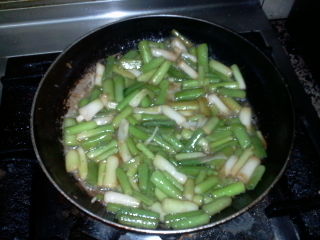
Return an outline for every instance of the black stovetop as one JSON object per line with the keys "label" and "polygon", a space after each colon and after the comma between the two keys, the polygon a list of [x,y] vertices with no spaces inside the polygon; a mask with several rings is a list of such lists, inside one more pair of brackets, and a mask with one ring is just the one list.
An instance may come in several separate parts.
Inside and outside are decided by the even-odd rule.
{"label": "black stovetop", "polygon": [[[266,197],[248,211],[228,222],[207,230],[190,234],[167,236],[143,235],[116,229],[91,218],[80,212],[58,193],[49,182],[41,170],[34,154],[30,138],[29,117],[33,97],[40,80],[51,63],[58,55],[58,53],[47,54],[8,58],[5,76],[1,80],[3,85],[2,100],[0,108],[0,204],[1,208],[0,217],[0,239],[99,239],[222,239],[317,239],[320,235],[320,219],[319,200],[318,194],[320,183],[320,178],[316,175],[320,172],[319,149],[313,140],[318,137],[313,135],[307,118],[299,116],[301,109],[297,107],[296,136],[288,167],[281,179]],[[275,61],[271,46],[267,44],[258,32],[242,33],[242,35],[251,41]],[[292,86],[300,86],[298,83]],[[299,98],[298,94],[293,98]]]}

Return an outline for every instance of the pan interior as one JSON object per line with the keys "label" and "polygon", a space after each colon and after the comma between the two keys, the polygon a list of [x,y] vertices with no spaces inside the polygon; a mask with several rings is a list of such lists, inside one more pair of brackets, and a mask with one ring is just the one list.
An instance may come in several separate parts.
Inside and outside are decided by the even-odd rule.
{"label": "pan interior", "polygon": [[[236,198],[232,206],[211,219],[210,227],[244,210],[264,194],[274,183],[282,172],[287,160],[291,145],[293,130],[293,116],[290,98],[286,87],[281,77],[269,60],[254,47],[237,35],[216,25],[183,17],[165,16],[156,16],[132,19],[101,28],[81,39],[61,54],[46,74],[41,83],[34,102],[32,123],[33,127],[33,139],[40,163],[50,179],[55,185],[66,197],[85,211],[103,221],[113,224],[112,216],[106,213],[104,207],[97,203],[92,204],[91,199],[72,176],[66,173],[64,163],[61,124],[62,117],[66,112],[65,102],[77,82],[90,66],[109,55],[126,51],[136,46],[139,41],[143,39],[159,40],[167,37],[172,29],[176,29],[195,43],[208,43],[210,56],[215,58],[227,64],[238,64],[244,75],[247,85],[248,98],[258,118],[258,124],[268,143],[268,157],[264,162],[267,170],[259,185],[254,191],[250,191]],[[185,232],[189,230],[181,230]]]}

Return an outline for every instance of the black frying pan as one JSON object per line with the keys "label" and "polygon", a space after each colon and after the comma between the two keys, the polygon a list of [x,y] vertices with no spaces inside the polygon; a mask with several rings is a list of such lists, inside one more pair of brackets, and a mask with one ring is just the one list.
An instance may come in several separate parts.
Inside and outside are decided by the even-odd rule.
{"label": "black frying pan", "polygon": [[[286,166],[293,139],[294,119],[290,97],[284,81],[275,67],[260,51],[240,36],[226,29],[214,24],[190,18],[178,16],[149,16],[126,20],[106,26],[92,32],[75,43],[61,54],[52,65],[42,80],[35,97],[33,104],[31,121],[32,131],[32,138],[37,157],[43,170],[52,183],[69,201],[88,214],[108,224],[130,230],[148,233],[181,233],[204,229],[224,222],[236,216],[245,211],[265,196],[268,191],[275,183],[283,172]],[[196,43],[205,42],[209,44],[210,54],[227,64],[237,63],[243,72],[247,85],[248,97],[257,116],[259,125],[268,143],[268,157],[265,161],[266,173],[255,190],[243,194],[235,199],[232,206],[212,218],[209,224],[196,228],[180,230],[153,230],[139,229],[122,225],[113,221],[112,215],[106,213],[105,208],[98,203],[91,204],[91,199],[72,176],[66,173],[64,164],[63,147],[61,143],[62,133],[61,129],[62,117],[67,111],[65,102],[73,88],[89,66],[111,54],[123,52],[135,46],[142,39],[157,39],[169,36],[170,32],[173,28],[176,29]]]}

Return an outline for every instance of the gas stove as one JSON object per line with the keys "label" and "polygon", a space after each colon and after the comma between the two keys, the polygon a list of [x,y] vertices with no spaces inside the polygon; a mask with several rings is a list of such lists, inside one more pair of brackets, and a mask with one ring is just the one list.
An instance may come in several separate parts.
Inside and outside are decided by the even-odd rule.
{"label": "gas stove", "polygon": [[[0,239],[90,239],[94,240],[109,239],[230,239],[318,239],[320,235],[320,212],[319,207],[320,165],[319,159],[320,153],[320,123],[315,111],[301,84],[298,80],[283,49],[270,24],[263,14],[258,1],[221,0],[207,1],[149,1],[68,1],[62,2],[57,0],[49,2],[44,1],[31,8],[28,3],[5,5],[6,9],[0,10],[0,71],[2,89],[0,111],[1,115],[0,122]],[[63,49],[84,34],[100,26],[128,17],[148,14],[170,14],[190,16],[214,22],[236,31],[263,51],[276,65],[285,78],[294,102],[296,114],[295,140],[288,167],[280,180],[265,198],[245,213],[225,223],[204,231],[180,235],[155,235],[139,234],[114,228],[89,217],[70,204],[49,182],[41,170],[34,154],[30,138],[29,120],[32,101],[39,82],[50,65]]]}

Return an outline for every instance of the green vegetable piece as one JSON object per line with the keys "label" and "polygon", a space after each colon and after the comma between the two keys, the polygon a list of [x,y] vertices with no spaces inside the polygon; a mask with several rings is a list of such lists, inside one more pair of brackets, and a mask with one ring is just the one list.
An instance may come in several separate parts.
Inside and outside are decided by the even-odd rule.
{"label": "green vegetable piece", "polygon": [[144,73],[137,77],[137,81],[144,83],[142,82],[148,82],[156,72],[157,70],[158,69],[153,69],[149,71]]}
{"label": "green vegetable piece", "polygon": [[138,124],[139,122],[131,115],[126,118],[129,123],[129,124],[134,125]]}
{"label": "green vegetable piece", "polygon": [[190,110],[195,111],[199,109],[199,102],[195,100],[191,101],[178,101],[169,103],[169,107],[170,106],[175,110]]}
{"label": "green vegetable piece", "polygon": [[180,91],[175,94],[175,100],[177,101],[192,100],[196,99],[205,95],[205,90],[201,88],[196,88],[198,89],[189,89]]}
{"label": "green vegetable piece", "polygon": [[230,142],[234,141],[234,140],[232,136],[227,136],[227,137],[220,139],[210,143],[210,146],[213,151],[217,151],[218,148],[223,145]]}
{"label": "green vegetable piece", "polygon": [[225,96],[230,97],[236,98],[240,98],[242,99],[246,97],[246,92],[243,90],[238,89],[222,88],[218,88],[218,93]]}
{"label": "green vegetable piece", "polygon": [[[167,142],[173,147],[176,152],[177,150],[177,152],[181,150],[183,146],[181,142],[174,136],[170,134],[163,134],[161,135],[163,139]],[[172,125],[173,126],[176,124]]]}
{"label": "green vegetable piece", "polygon": [[98,164],[96,162],[92,161],[88,161],[88,173],[87,177],[86,182],[93,186],[96,186],[97,185],[98,177]]}
{"label": "green vegetable piece", "polygon": [[243,125],[237,124],[238,125],[234,125],[232,128],[233,133],[237,139],[242,149],[244,149],[250,146],[251,144],[251,140],[248,134],[246,129]]}
{"label": "green vegetable piece", "polygon": [[152,121],[146,121],[140,124],[144,127],[158,127],[156,126],[161,127],[176,127],[176,122],[172,120],[156,120]]}
{"label": "green vegetable piece", "polygon": [[158,85],[162,80],[168,71],[171,65],[171,63],[170,62],[166,60],[166,61],[162,63],[158,69],[154,74],[150,80],[150,83],[154,85]]}
{"label": "green vegetable piece", "polygon": [[132,192],[132,188],[130,184],[128,176],[126,174],[123,169],[118,167],[116,171],[116,175],[119,182],[122,190],[124,194],[132,195],[133,191]]}
{"label": "green vegetable piece", "polygon": [[[142,218],[156,220],[158,221],[160,217],[160,214],[156,212],[149,210],[147,210],[139,208],[135,208],[126,206],[123,206],[115,212],[118,214],[125,215]],[[115,209],[117,207],[113,207],[115,211]]]}
{"label": "green vegetable piece", "polygon": [[227,196],[228,197],[232,197],[236,195],[238,195],[245,192],[245,185],[241,182],[235,182],[237,183],[233,183],[222,188],[218,189],[212,191],[211,194],[214,198],[218,198]]}
{"label": "green vegetable piece", "polygon": [[128,164],[128,167],[127,174],[129,178],[130,180],[130,178],[134,178],[138,170],[138,167],[141,161],[139,156],[138,156],[134,159],[135,160],[131,162],[131,160]]}
{"label": "green vegetable piece", "polygon": [[212,71],[217,72],[223,75],[228,78],[230,78],[232,75],[232,70],[228,67],[222,63],[216,60],[212,59],[209,61],[209,65]]}
{"label": "green vegetable piece", "polygon": [[115,76],[113,80],[115,99],[116,102],[121,102],[123,100],[124,96],[124,78],[120,76]]}
{"label": "green vegetable piece", "polygon": [[140,69],[142,65],[142,64],[141,60],[133,59],[121,59],[120,62],[121,67],[127,70],[134,69]]}
{"label": "green vegetable piece", "polygon": [[115,98],[114,88],[114,84],[112,79],[107,79],[102,83],[103,93],[107,95],[108,100],[113,101]]}
{"label": "green vegetable piece", "polygon": [[217,91],[217,89],[221,87],[233,89],[237,89],[239,86],[237,82],[231,81],[225,81],[227,82],[223,82],[213,83],[208,86],[207,86],[209,91]]}
{"label": "green vegetable piece", "polygon": [[255,155],[259,158],[262,159],[268,156],[267,155],[267,154],[264,146],[262,142],[258,136],[252,136],[251,138],[251,142],[254,150],[253,150]]}
{"label": "green vegetable piece", "polygon": [[241,110],[241,106],[240,105],[237,101],[232,98],[224,96],[222,96],[220,95],[219,97],[228,108],[237,113]]}
{"label": "green vegetable piece", "polygon": [[133,110],[134,109],[130,106],[128,106],[122,110],[113,120],[113,126],[116,128],[118,128],[120,124],[120,122],[131,114],[132,114]]}
{"label": "green vegetable piece", "polygon": [[124,91],[124,96],[128,96],[129,95],[133,92],[137,90],[140,90],[145,87],[143,86],[146,84],[142,83],[134,83],[136,84],[132,84],[129,88],[128,86]]}
{"label": "green vegetable piece", "polygon": [[185,146],[185,150],[189,151],[193,151],[194,150],[196,145],[201,138],[204,134],[204,131],[202,129],[198,128],[198,129],[194,131],[191,137],[188,141],[186,145]]}
{"label": "green vegetable piece", "polygon": [[159,85],[160,89],[160,92],[154,103],[157,105],[161,105],[165,103],[168,93],[169,85],[169,81],[165,79],[164,80],[163,79]]}
{"label": "green vegetable piece", "polygon": [[147,206],[151,206],[154,202],[154,200],[146,195],[137,191],[133,191],[133,192],[132,196],[139,200],[143,203],[147,205]]}
{"label": "green vegetable piece", "polygon": [[178,161],[188,159],[192,159],[207,156],[204,153],[200,152],[193,152],[189,153],[179,153],[175,155],[175,157]]}
{"label": "green vegetable piece", "polygon": [[184,189],[182,184],[177,181],[176,178],[175,179],[172,175],[165,171],[162,172],[167,179],[175,186],[181,191],[183,191],[183,189]]}
{"label": "green vegetable piece", "polygon": [[109,124],[104,124],[106,125],[99,126],[93,129],[85,130],[81,132],[77,135],[77,139],[80,140],[84,140],[91,137],[99,135],[103,133],[109,133],[114,132],[114,130],[113,126]]}
{"label": "green vegetable piece", "polygon": [[63,141],[65,145],[70,146],[76,146],[80,143],[77,140],[76,135],[71,135],[64,133],[64,139]]}
{"label": "green vegetable piece", "polygon": [[202,44],[198,45],[196,50],[197,50],[198,68],[198,72],[200,68],[203,68],[203,70],[206,74],[207,73],[209,68],[208,62],[208,48],[207,44]]}
{"label": "green vegetable piece", "polygon": [[213,176],[206,179],[206,180],[200,183],[195,186],[195,193],[200,194],[204,193],[216,185],[219,181],[219,179],[217,177]]}
{"label": "green vegetable piece", "polygon": [[131,79],[135,79],[136,78],[134,74],[127,70],[117,65],[114,65],[113,68],[113,72],[116,73],[121,76],[125,78]]}
{"label": "green vegetable piece", "polygon": [[149,96],[148,95],[144,97],[141,102],[141,107],[146,108],[151,106],[152,104],[152,102]]}
{"label": "green vegetable piece", "polygon": [[231,171],[231,174],[234,176],[236,176],[239,171],[245,164],[248,160],[253,154],[253,150],[252,147],[251,147],[244,150],[239,157],[238,161],[235,163]]}
{"label": "green vegetable piece", "polygon": [[174,36],[181,40],[185,46],[191,48],[193,45],[193,43],[179,32],[177,30],[173,29],[171,32],[173,36]]}
{"label": "green vegetable piece", "polygon": [[111,142],[105,145],[100,146],[94,149],[93,149],[85,154],[89,157],[87,158],[93,159],[97,158],[97,157],[113,148],[117,146],[117,142],[114,140],[111,141]]}
{"label": "green vegetable piece", "polygon": [[216,170],[220,170],[223,165],[225,164],[226,160],[225,158],[219,158],[221,159],[216,159],[210,162],[210,166],[214,169]]}
{"label": "green vegetable piece", "polygon": [[80,133],[84,131],[93,129],[97,127],[97,125],[95,121],[88,121],[86,122],[82,122],[72,126],[67,127],[64,129],[66,134],[71,135]]}
{"label": "green vegetable piece", "polygon": [[143,65],[141,69],[144,72],[142,73],[146,73],[159,67],[165,60],[163,57],[157,57],[159,58],[154,58],[149,62],[148,63]]}
{"label": "green vegetable piece", "polygon": [[200,206],[203,205],[204,200],[203,202],[203,196],[201,195],[196,194],[196,196],[195,194],[192,200],[193,202]]}
{"label": "green vegetable piece", "polygon": [[91,92],[89,96],[89,102],[93,102],[92,101],[97,99],[100,95],[102,92],[100,88],[96,87],[94,87]]}
{"label": "green vegetable piece", "polygon": [[147,191],[150,179],[149,173],[149,169],[147,164],[145,163],[138,165],[138,180],[139,188],[142,192],[146,192]]}
{"label": "green vegetable piece", "polygon": [[111,133],[107,133],[103,132],[105,133],[101,133],[88,138],[85,140],[81,141],[81,145],[85,151],[90,150],[94,148],[96,148],[104,144],[107,144],[112,138],[112,137]]}
{"label": "green vegetable piece", "polygon": [[216,214],[220,212],[224,209],[231,205],[232,201],[231,197],[222,197],[215,199],[209,203],[204,205],[202,208],[207,214],[211,215],[211,216]]}
{"label": "green vegetable piece", "polygon": [[238,147],[239,146],[237,142],[238,141],[231,141],[227,142],[219,146],[214,149],[214,153],[217,153],[222,151],[227,148],[232,148],[234,149]]}
{"label": "green vegetable piece", "polygon": [[138,150],[139,149],[147,158],[152,159],[155,157],[155,156],[152,151],[149,150],[147,146],[142,143],[138,143],[136,146]]}
{"label": "green vegetable piece", "polygon": [[157,136],[156,135],[153,139],[153,141],[157,144],[162,147],[162,149],[169,153],[174,154],[176,153],[173,146],[172,146],[165,141],[161,138]]}
{"label": "green vegetable piece", "polygon": [[129,134],[136,138],[144,141],[148,139],[149,138],[149,134],[147,133],[146,133],[138,128],[133,126],[129,126]]}
{"label": "green vegetable piece", "polygon": [[154,171],[151,176],[151,182],[158,188],[168,196],[174,198],[178,199],[182,199],[182,192],[169,181],[164,175],[161,171]]}
{"label": "green vegetable piece", "polygon": [[127,138],[127,143],[130,153],[134,156],[138,154],[139,152],[139,151],[136,147],[136,145],[132,138],[130,137]]}
{"label": "green vegetable piece", "polygon": [[228,137],[231,136],[233,136],[233,134],[231,130],[231,127],[229,126],[226,128],[219,128],[217,129],[207,137],[206,137],[208,141],[213,142],[213,141],[217,141]]}
{"label": "green vegetable piece", "polygon": [[186,182],[184,186],[184,190],[183,194],[186,199],[191,201],[193,200],[194,192],[194,180],[189,178]]}
{"label": "green vegetable piece", "polygon": [[80,108],[88,104],[90,101],[89,97],[88,97],[81,99],[78,104],[79,109]]}
{"label": "green vegetable piece", "polygon": [[99,186],[103,186],[104,184],[104,179],[106,175],[107,166],[107,162],[106,161],[102,161],[98,163],[98,172],[97,185]]}
{"label": "green vegetable piece", "polygon": [[126,207],[125,205],[113,203],[111,203],[111,202],[107,204],[106,209],[108,212],[115,214],[120,210],[125,207]]}
{"label": "green vegetable piece", "polygon": [[117,110],[121,111],[126,107],[127,107],[130,102],[140,91],[140,89],[138,89],[134,91],[127,96],[120,102],[119,103],[117,106]]}
{"label": "green vegetable piece", "polygon": [[198,176],[196,177],[195,184],[198,184],[204,181],[207,176],[207,170],[201,170]]}
{"label": "green vegetable piece", "polygon": [[144,121],[148,121],[163,120],[168,120],[170,119],[166,116],[161,114],[147,114],[143,113],[145,114],[141,114],[141,120]]}
{"label": "green vegetable piece", "polygon": [[109,157],[117,153],[119,152],[117,151],[119,151],[117,147],[114,147],[105,152],[99,155],[95,158],[93,159],[97,162],[99,162],[105,160]]}
{"label": "green vegetable piece", "polygon": [[168,75],[171,77],[173,77],[179,79],[189,79],[189,76],[174,65],[171,65],[171,66],[168,71]]}
{"label": "green vegetable piece", "polygon": [[79,155],[77,150],[73,150],[73,149],[67,152],[65,159],[65,163],[66,171],[68,172],[72,172],[78,169],[78,168],[80,164],[79,159]]}
{"label": "green vegetable piece", "polygon": [[231,69],[233,73],[233,75],[236,81],[238,82],[240,89],[245,89],[246,87],[246,85],[241,72],[239,68],[236,64],[233,64],[231,67]]}
{"label": "green vegetable piece", "polygon": [[113,65],[114,65],[116,61],[115,56],[108,56],[106,60],[105,66],[105,70],[103,74],[102,81],[106,81],[104,80],[109,79],[112,77]]}
{"label": "green vegetable piece", "polygon": [[204,214],[204,211],[202,210],[194,210],[196,211],[191,211],[180,213],[169,214],[165,215],[164,220],[165,223],[167,227],[171,227],[171,224],[177,222],[182,221],[180,220],[186,219],[191,217],[195,217]]}
{"label": "green vegetable piece", "polygon": [[127,215],[117,215],[116,217],[119,223],[129,226],[145,229],[156,229],[159,223],[159,221],[151,219],[144,218]]}
{"label": "green vegetable piece", "polygon": [[266,168],[265,167],[264,165],[259,165],[255,170],[250,179],[246,185],[246,187],[248,190],[252,190],[255,189],[255,188],[261,179],[264,173]]}
{"label": "green vegetable piece", "polygon": [[64,118],[63,123],[63,128],[65,128],[71,126],[78,124],[77,123],[76,119],[72,118]]}
{"label": "green vegetable piece", "polygon": [[156,197],[159,201],[161,201],[166,198],[169,197],[159,189],[157,188],[155,188],[154,193]]}
{"label": "green vegetable piece", "polygon": [[184,229],[191,228],[199,226],[206,224],[210,222],[210,215],[206,214],[203,214],[196,216],[189,217],[176,222],[173,222],[170,226],[174,229]]}
{"label": "green vegetable piece", "polygon": [[85,180],[86,180],[88,173],[88,165],[84,150],[80,147],[78,148],[77,149],[79,157],[79,164],[78,171],[80,179]]}
{"label": "green vegetable piece", "polygon": [[220,121],[219,118],[215,117],[213,117],[209,119],[203,127],[204,128],[202,128],[204,132],[208,135],[211,134],[211,133],[218,125]]}
{"label": "green vegetable piece", "polygon": [[139,51],[135,49],[131,49],[133,50],[129,50],[125,55],[124,54],[122,58],[125,59],[138,59],[140,58],[139,53]]}
{"label": "green vegetable piece", "polygon": [[201,166],[181,166],[177,167],[177,169],[178,171],[183,173],[187,175],[195,177],[196,176],[200,173],[201,170],[207,170],[207,167]]}
{"label": "green vegetable piece", "polygon": [[150,62],[152,59],[152,54],[150,48],[148,44],[148,41],[144,40],[139,42],[138,47],[139,51],[144,63],[146,64]]}

